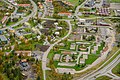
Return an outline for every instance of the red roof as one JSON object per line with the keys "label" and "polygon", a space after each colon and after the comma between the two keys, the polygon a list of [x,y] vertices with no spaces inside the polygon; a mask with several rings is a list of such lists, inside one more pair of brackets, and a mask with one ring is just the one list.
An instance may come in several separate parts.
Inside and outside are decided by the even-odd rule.
{"label": "red roof", "polygon": [[52,2],[52,0],[46,0],[46,2]]}
{"label": "red roof", "polygon": [[59,12],[58,15],[65,15],[70,16],[72,14],[69,12]]}
{"label": "red roof", "polygon": [[4,16],[2,20],[1,19],[2,24],[7,20],[8,16]]}
{"label": "red roof", "polygon": [[18,6],[23,7],[30,7],[30,4],[18,4]]}
{"label": "red roof", "polygon": [[106,52],[108,50],[108,46],[106,46],[103,50],[102,52]]}
{"label": "red roof", "polygon": [[71,52],[69,51],[64,51],[60,53],[64,54],[71,54]]}

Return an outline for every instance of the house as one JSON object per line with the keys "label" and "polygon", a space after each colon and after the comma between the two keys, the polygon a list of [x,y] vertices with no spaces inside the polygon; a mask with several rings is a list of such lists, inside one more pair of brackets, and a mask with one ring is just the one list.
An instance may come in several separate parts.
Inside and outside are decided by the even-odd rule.
{"label": "house", "polygon": [[101,16],[106,16],[110,15],[110,9],[108,8],[97,8],[97,12],[99,12],[97,14]]}
{"label": "house", "polygon": [[37,39],[40,40],[40,36],[37,36]]}
{"label": "house", "polygon": [[65,54],[71,54],[71,52],[69,51],[63,51],[60,53]]}
{"label": "house", "polygon": [[58,36],[60,33],[61,32],[54,32],[56,33],[54,34]]}
{"label": "house", "polygon": [[88,54],[83,54],[83,59],[88,59]]}
{"label": "house", "polygon": [[109,36],[111,34],[109,29],[105,28],[100,28],[101,36],[103,39],[106,39],[106,36]]}
{"label": "house", "polygon": [[30,7],[32,5],[28,4],[19,4],[16,6],[21,7]]}
{"label": "house", "polygon": [[65,4],[66,4],[70,6],[75,6],[69,2],[65,1],[61,1]]}
{"label": "house", "polygon": [[2,29],[1,31],[0,29],[0,36],[3,32]]}
{"label": "house", "polygon": [[120,46],[120,34],[119,34],[115,36],[115,41],[117,46]]}
{"label": "house", "polygon": [[48,34],[49,36],[49,29],[47,28],[43,29],[40,29],[41,33],[47,36]]}
{"label": "house", "polygon": [[18,32],[15,32],[15,34],[18,38],[23,39],[24,38],[22,34]]}
{"label": "house", "polygon": [[7,23],[8,17],[9,16],[4,16],[1,21],[1,22],[3,25],[6,21]]}
{"label": "house", "polygon": [[52,0],[45,0],[45,3],[47,7],[47,14],[45,15],[49,16],[53,16],[53,12],[55,11],[53,11],[54,9],[54,8],[52,4]]}
{"label": "house", "polygon": [[84,6],[87,7],[93,7],[95,5],[95,1],[93,0],[88,1]]}
{"label": "house", "polygon": [[69,61],[73,61],[72,57],[70,55],[66,55],[68,56],[65,56],[65,60],[68,64]]}
{"label": "house", "polygon": [[62,30],[64,28],[56,26],[57,31],[58,30]]}
{"label": "house", "polygon": [[75,49],[76,45],[77,44],[73,43],[70,45],[70,49]]}
{"label": "house", "polygon": [[84,58],[80,58],[80,64],[85,64],[85,59]]}
{"label": "house", "polygon": [[52,0],[45,0],[45,2],[52,2]]}
{"label": "house", "polygon": [[7,38],[3,35],[0,35],[0,45],[2,45],[3,43],[3,45],[8,43],[8,42]]}
{"label": "house", "polygon": [[80,52],[80,54],[86,55],[90,54],[87,52]]}
{"label": "house", "polygon": [[120,10],[116,10],[116,16],[120,16]]}
{"label": "house", "polygon": [[107,45],[102,51],[103,54],[105,52],[109,49]]}
{"label": "house", "polygon": [[105,7],[110,7],[110,3],[106,0],[103,0],[102,6]]}
{"label": "house", "polygon": [[84,19],[79,19],[78,25],[79,24],[85,24],[86,20]]}
{"label": "house", "polygon": [[22,59],[24,60],[20,60],[19,64],[20,68],[22,71],[26,71],[30,69],[30,65],[28,63],[26,59]]}
{"label": "house", "polygon": [[15,30],[11,27],[8,28],[9,32],[14,33],[15,33]]}
{"label": "house", "polygon": [[34,60],[42,60],[43,54],[43,52],[39,51],[35,51],[37,50],[33,51],[32,52],[31,56],[34,58],[36,59]]}
{"label": "house", "polygon": [[68,17],[72,16],[72,13],[68,12],[59,12],[58,15],[61,16],[68,16]]}
{"label": "house", "polygon": [[42,12],[38,12],[38,17],[41,17],[43,13]]}
{"label": "house", "polygon": [[42,3],[38,2],[38,5],[40,9],[43,9],[43,7]]}
{"label": "house", "polygon": [[31,56],[31,51],[17,51],[13,52],[18,56],[20,55],[25,56]]}
{"label": "house", "polygon": [[59,61],[60,57],[60,54],[55,54],[53,60],[55,61]]}

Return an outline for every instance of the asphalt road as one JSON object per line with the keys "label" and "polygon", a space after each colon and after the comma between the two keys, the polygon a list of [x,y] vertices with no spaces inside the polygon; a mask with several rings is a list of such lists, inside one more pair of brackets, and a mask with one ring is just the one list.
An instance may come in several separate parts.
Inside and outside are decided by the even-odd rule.
{"label": "asphalt road", "polygon": [[[82,79],[85,80],[95,80],[96,78],[97,77],[105,75],[110,77],[114,79],[120,79],[120,77],[117,76],[110,71],[120,62],[120,55],[118,56],[109,64],[102,69],[95,73],[90,76],[88,76]],[[79,80],[81,80],[80,78]]]}
{"label": "asphalt road", "polygon": [[[120,54],[111,62],[107,65],[105,67],[103,67],[112,57],[102,65],[98,69],[82,77],[80,77],[73,80],[95,80],[96,79],[96,77],[99,77],[99,76],[106,75],[112,77],[113,79],[120,79],[120,77],[117,76],[113,74],[111,71],[120,62]],[[116,51],[116,53],[115,52],[113,56],[116,54],[120,51],[120,49],[118,51]],[[102,67],[103,67],[103,68]],[[112,75],[112,76],[111,76]]]}
{"label": "asphalt road", "polygon": [[20,24],[21,24],[27,21],[31,18],[36,16],[37,12],[37,6],[33,0],[30,0],[31,3],[33,7],[33,10],[31,14],[26,17],[23,18],[23,19],[16,23],[10,26],[8,26],[4,28],[0,29],[0,30],[4,30],[10,27],[14,27],[19,25]]}
{"label": "asphalt road", "polygon": [[46,80],[46,75],[45,71],[50,69],[46,67],[48,66],[46,66],[47,64],[47,57],[50,51],[53,47],[54,46],[60,42],[65,39],[70,35],[72,31],[72,27],[70,21],[68,20],[65,21],[67,22],[69,26],[69,30],[68,34],[64,37],[60,39],[56,42],[53,44],[51,44],[51,45],[48,49],[44,54],[42,60],[42,67],[44,78],[44,80]]}

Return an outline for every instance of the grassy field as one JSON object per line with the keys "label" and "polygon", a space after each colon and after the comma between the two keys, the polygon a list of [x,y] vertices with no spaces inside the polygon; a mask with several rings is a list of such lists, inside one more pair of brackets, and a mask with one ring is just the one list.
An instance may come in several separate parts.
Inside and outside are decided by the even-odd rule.
{"label": "grassy field", "polygon": [[74,5],[78,5],[79,0],[65,0],[67,1]]}
{"label": "grassy field", "polygon": [[80,3],[79,0],[65,0],[67,1],[74,5],[75,6],[76,6],[82,3],[84,0],[80,0]]}
{"label": "grassy field", "polygon": [[120,62],[116,67],[112,69],[112,73],[117,74],[115,75],[120,76]]}
{"label": "grassy field", "polygon": [[95,54],[92,54],[88,55],[88,59],[84,62],[87,64],[91,64],[99,57]]}
{"label": "grassy field", "polygon": [[110,2],[115,3],[120,3],[120,0],[109,0]]}
{"label": "grassy field", "polygon": [[113,79],[107,76],[101,76],[96,79],[97,80],[110,80]]}

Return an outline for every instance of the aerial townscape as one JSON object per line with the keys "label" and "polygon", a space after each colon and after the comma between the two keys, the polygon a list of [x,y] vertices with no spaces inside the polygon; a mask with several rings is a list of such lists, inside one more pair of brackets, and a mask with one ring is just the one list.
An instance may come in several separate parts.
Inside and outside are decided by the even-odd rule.
{"label": "aerial townscape", "polygon": [[0,80],[120,80],[120,0],[0,0]]}

